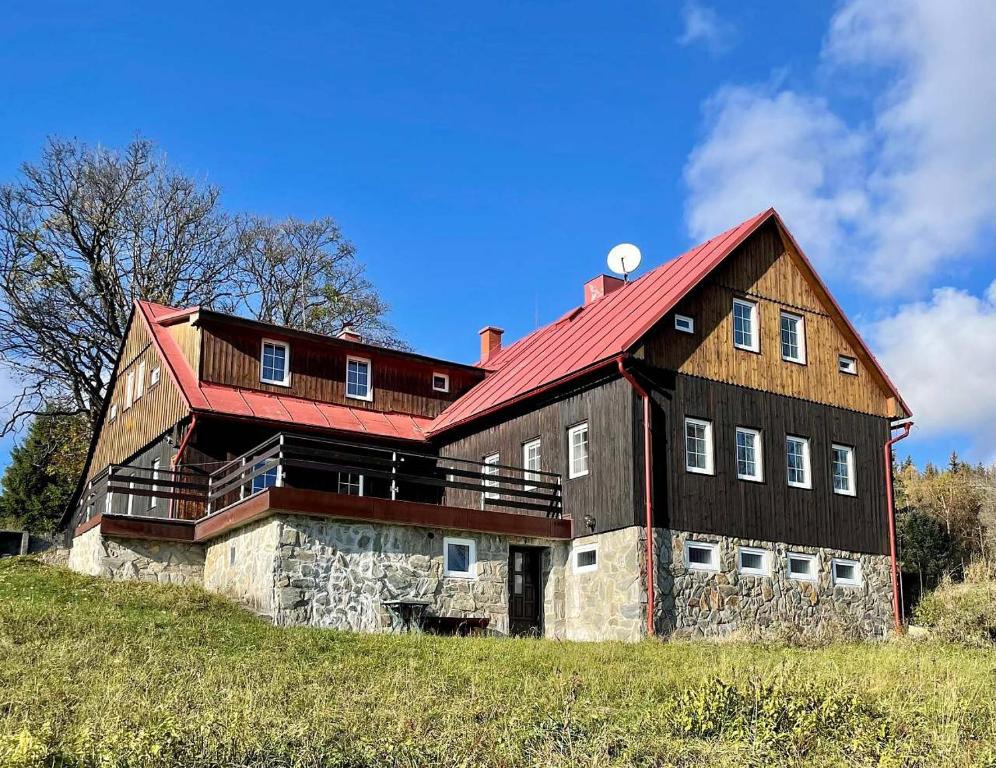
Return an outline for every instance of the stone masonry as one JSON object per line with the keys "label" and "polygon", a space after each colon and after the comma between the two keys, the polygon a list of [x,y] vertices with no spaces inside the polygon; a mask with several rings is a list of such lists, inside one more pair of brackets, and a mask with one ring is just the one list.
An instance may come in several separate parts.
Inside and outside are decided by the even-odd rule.
{"label": "stone masonry", "polygon": [[116,580],[152,581],[162,583],[203,585],[204,571],[204,549],[202,545],[190,543],[111,538],[102,536],[97,527],[77,537],[74,541],[69,557],[69,567],[79,572]]}
{"label": "stone masonry", "polygon": [[[655,623],[659,635],[691,638],[727,635],[736,630],[756,632],[764,637],[789,632],[805,637],[828,633],[880,639],[889,633],[892,623],[892,597],[890,563],[888,556],[863,554],[761,541],[738,539],[658,529],[655,533],[657,592]],[[691,570],[685,567],[684,548],[686,540],[719,544],[720,563],[718,571]],[[754,576],[738,573],[737,551],[742,545],[769,551],[770,576]],[[803,581],[788,577],[786,556],[789,551],[818,555],[818,577],[816,581]],[[855,560],[861,563],[862,581],[860,586],[834,586],[831,574],[831,560],[836,557]]]}

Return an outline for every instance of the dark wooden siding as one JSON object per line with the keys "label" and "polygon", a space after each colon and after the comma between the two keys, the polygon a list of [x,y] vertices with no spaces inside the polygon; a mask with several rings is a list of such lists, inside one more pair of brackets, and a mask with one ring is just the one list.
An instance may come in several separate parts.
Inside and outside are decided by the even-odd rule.
{"label": "dark wooden siding", "polygon": [[[364,345],[356,345],[331,339],[325,340],[282,335],[276,330],[261,330],[251,327],[212,321],[203,323],[200,369],[203,381],[294,396],[324,402],[383,411],[392,411],[435,417],[450,403],[483,378],[483,372],[468,368],[404,355]],[[263,337],[287,343],[290,349],[291,382],[289,387],[261,383],[259,378],[261,345]],[[374,396],[371,402],[345,397],[346,359],[350,355],[371,360]],[[450,393],[443,393],[432,390],[432,372],[446,373],[450,379]]]}
{"label": "dark wooden siding", "polygon": [[[522,467],[522,444],[537,438],[541,438],[541,470],[562,473],[564,510],[574,521],[575,536],[582,536],[592,532],[584,523],[585,515],[595,518],[595,533],[631,526],[636,522],[635,500],[633,394],[629,382],[615,378],[600,382],[511,416],[441,446],[441,455],[479,460],[498,452],[501,464]],[[583,421],[589,423],[589,475],[568,480],[567,463],[567,429]],[[446,503],[458,506],[479,506],[481,497],[477,492],[448,489]]]}
{"label": "dark wooden siding", "polygon": [[[882,448],[890,433],[888,419],[684,375],[658,371],[649,373],[654,383],[655,502],[656,524],[689,531],[883,554],[888,552],[888,541]],[[715,475],[688,474],[684,465],[683,421],[686,416],[710,420],[713,425]],[[751,427],[762,432],[764,480],[759,483],[737,479],[735,459],[735,427]],[[785,438],[790,434],[810,439],[812,490],[789,487],[786,480]],[[855,447],[856,497],[832,493],[831,446],[834,442]]]}

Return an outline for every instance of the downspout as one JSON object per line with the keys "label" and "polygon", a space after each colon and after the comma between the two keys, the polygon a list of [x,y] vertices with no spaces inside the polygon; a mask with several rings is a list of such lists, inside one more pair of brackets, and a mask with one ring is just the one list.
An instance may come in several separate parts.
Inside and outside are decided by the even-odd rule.
{"label": "downspout", "polygon": [[[184,453],[197,425],[197,414],[193,413],[191,417],[191,422],[182,439],[173,458],[170,463],[171,467],[171,474],[175,474],[177,467],[182,459]],[[175,500],[170,498],[170,511],[169,518],[172,519],[174,510]]]}
{"label": "downspout", "polygon": [[894,497],[892,466],[892,445],[909,436],[913,424],[911,420],[899,425],[893,425],[891,429],[902,427],[904,429],[903,433],[886,441],[883,449],[887,499],[887,509],[889,529],[892,586],[893,590],[893,608],[895,628],[900,635],[903,631],[903,627],[899,601],[899,580]]}
{"label": "downspout", "polygon": [[649,637],[655,635],[654,619],[655,599],[654,582],[653,523],[652,476],[651,408],[649,393],[624,366],[624,356],[618,356],[617,363],[620,375],[630,383],[636,393],[643,399],[644,413],[643,426],[644,430],[645,524],[646,531],[645,538],[646,548],[645,555],[647,579],[647,632]]}

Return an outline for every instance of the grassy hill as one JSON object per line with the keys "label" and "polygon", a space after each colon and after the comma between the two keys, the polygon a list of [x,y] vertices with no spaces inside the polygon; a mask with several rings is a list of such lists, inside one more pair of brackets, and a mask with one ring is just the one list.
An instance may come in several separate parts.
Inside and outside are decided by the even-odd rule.
{"label": "grassy hill", "polygon": [[0,561],[0,766],[383,766],[822,765],[996,765],[996,652],[937,643],[830,646],[813,650],[772,646],[702,643],[578,644],[543,641],[358,635],[308,629],[278,630],[227,602],[196,589],[105,582],[22,559]]}

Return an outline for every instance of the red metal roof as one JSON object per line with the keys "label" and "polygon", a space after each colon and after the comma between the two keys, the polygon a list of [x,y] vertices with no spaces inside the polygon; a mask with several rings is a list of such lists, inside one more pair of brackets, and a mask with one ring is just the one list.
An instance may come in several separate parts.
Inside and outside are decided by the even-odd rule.
{"label": "red metal roof", "polygon": [[774,209],[769,209],[722,233],[592,303],[574,308],[557,320],[492,355],[484,366],[489,375],[444,410],[436,419],[318,402],[282,395],[199,382],[166,326],[196,312],[198,308],[178,309],[148,302],[138,302],[140,310],[183,396],[194,411],[326,429],[422,441],[431,436],[520,401],[574,377],[610,364],[616,357],[629,351],[655,324],[767,220],[774,220],[789,238],[829,302],[907,414],[912,413],[816,273]]}
{"label": "red metal roof", "polygon": [[[649,272],[631,283],[589,304],[575,308],[553,323],[538,330],[491,356],[485,366],[490,372],[486,379],[453,403],[433,421],[429,434],[433,435],[512,404],[584,372],[598,369],[629,350],[666,314],[761,225],[772,218],[788,233],[774,209],[768,209]],[[814,271],[812,271],[830,302],[840,310]],[[858,342],[867,350],[854,328],[843,318]],[[876,366],[890,388],[895,389],[876,362]]]}
{"label": "red metal roof", "polygon": [[235,418],[243,418],[324,430],[357,433],[413,441],[424,441],[431,418],[392,412],[382,412],[336,404],[325,403],[296,397],[199,381],[166,325],[196,310],[179,310],[150,302],[140,301],[138,307],[175,383],[189,406],[195,412]]}

